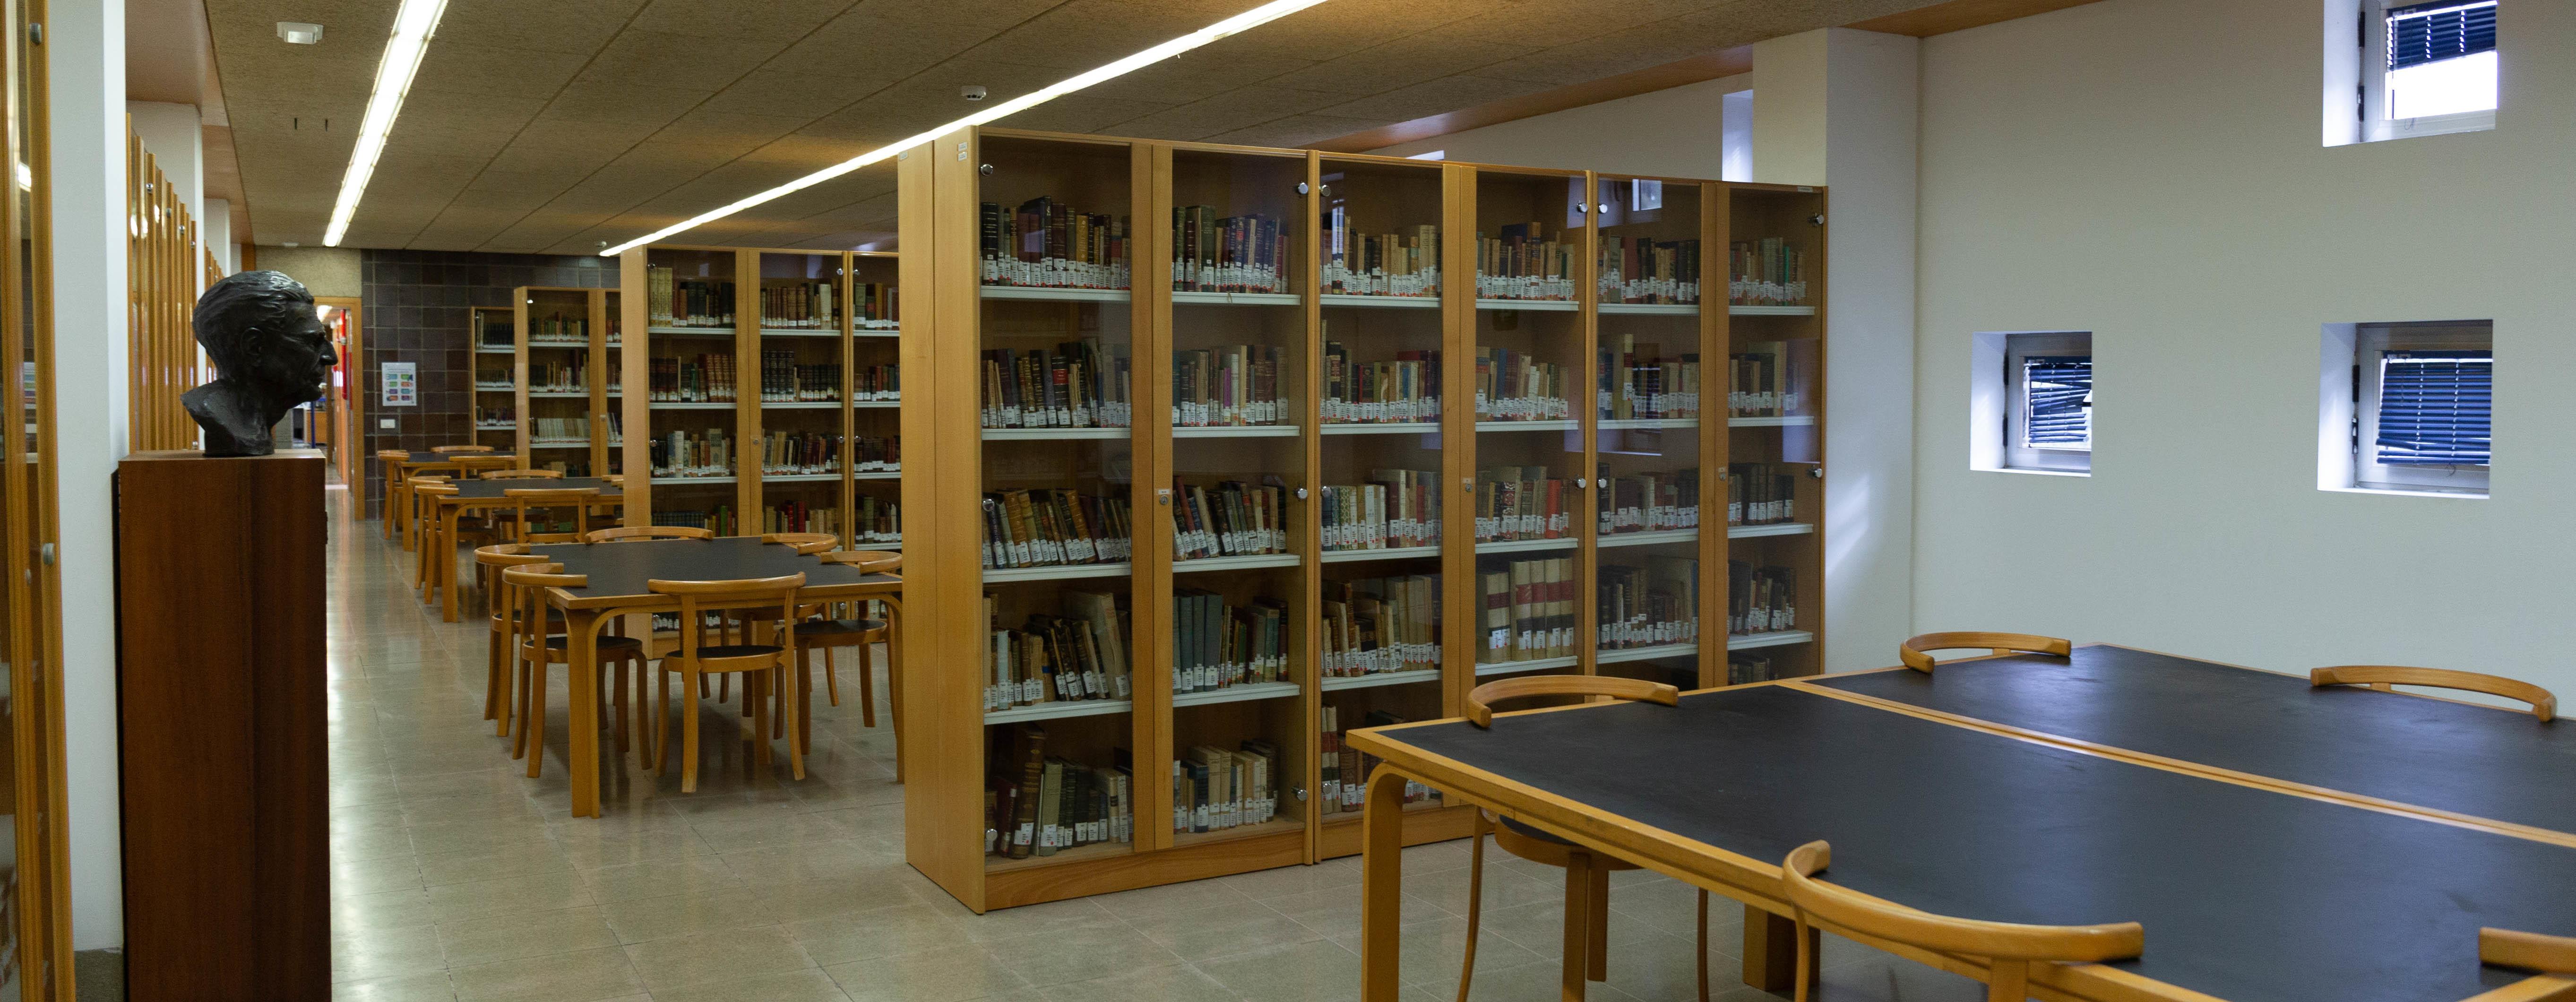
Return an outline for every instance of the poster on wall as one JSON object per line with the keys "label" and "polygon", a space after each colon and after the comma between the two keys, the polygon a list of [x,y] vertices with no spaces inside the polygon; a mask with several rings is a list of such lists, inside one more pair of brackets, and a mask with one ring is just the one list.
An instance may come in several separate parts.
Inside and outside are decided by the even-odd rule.
{"label": "poster on wall", "polygon": [[385,362],[381,368],[382,394],[382,405],[390,407],[417,407],[417,362]]}

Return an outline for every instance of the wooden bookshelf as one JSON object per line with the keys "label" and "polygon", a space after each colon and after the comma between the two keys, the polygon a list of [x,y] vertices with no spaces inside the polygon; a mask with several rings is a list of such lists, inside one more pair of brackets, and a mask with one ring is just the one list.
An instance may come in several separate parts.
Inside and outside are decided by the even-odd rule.
{"label": "wooden bookshelf", "polygon": [[516,452],[525,466],[528,456],[522,423],[527,411],[523,395],[526,384],[526,349],[514,307],[468,307],[469,342],[474,346],[472,396],[473,442],[491,446],[494,450]]}
{"label": "wooden bookshelf", "polygon": [[617,416],[617,291],[591,288],[521,287],[514,290],[516,447],[526,467],[559,469],[571,476],[589,476],[618,470],[618,462],[610,455],[611,419]]}
{"label": "wooden bookshelf", "polygon": [[[902,361],[915,378],[900,403],[911,473],[895,489],[926,527],[907,539],[907,856],[915,866],[976,911],[1323,859],[1359,851],[1357,810],[1327,810],[1328,718],[1347,731],[1382,719],[1454,716],[1479,678],[1534,672],[1608,673],[1725,685],[1729,653],[1763,652],[1777,675],[1813,674],[1821,663],[1822,311],[1822,190],[977,128],[950,135],[900,158]],[[1016,858],[986,851],[988,777],[1018,776],[1029,724],[1045,730],[1044,754],[1092,769],[1130,767],[1133,836]],[[1129,655],[1129,692],[997,706],[988,687],[993,629],[1021,629],[1033,613],[1097,623]],[[987,565],[985,497],[1015,490],[1076,492],[1104,511],[1126,505],[1130,552]],[[1174,830],[1172,769],[1198,746],[1233,750],[1249,739],[1275,750],[1276,812],[1233,828]],[[988,361],[1046,356],[1063,348],[1126,381],[1101,395],[1124,411],[1067,422],[988,399]],[[986,235],[1010,239],[982,205],[1015,216],[1040,197],[1088,216],[1124,241],[1124,261],[986,262]],[[1192,671],[1207,602],[1252,609],[1267,599],[1282,618],[1277,672],[1214,685]],[[1774,266],[1795,254],[1804,293],[1729,308],[1729,244],[1767,240]],[[1227,489],[1281,512],[1268,534],[1214,541],[1174,528],[1174,513]],[[1519,617],[1490,645],[1484,574],[1557,602],[1546,644],[1518,643]],[[1730,635],[1729,560],[1778,571],[1782,621]],[[1734,357],[1761,351],[1795,398],[1758,413],[1730,414]],[[1728,525],[1729,464],[1762,464],[1764,499],[1785,494],[1787,517]],[[1424,798],[1407,838],[1429,842],[1468,834],[1468,810]],[[1355,503],[1378,503],[1391,518],[1437,505],[1438,524],[1355,528],[1336,519]],[[1388,645],[1345,653],[1338,616],[1366,602]],[[1551,506],[1477,517],[1504,484]],[[1631,587],[1624,622],[1598,620],[1611,585]],[[1199,259],[1205,246],[1237,250],[1246,268]]]}

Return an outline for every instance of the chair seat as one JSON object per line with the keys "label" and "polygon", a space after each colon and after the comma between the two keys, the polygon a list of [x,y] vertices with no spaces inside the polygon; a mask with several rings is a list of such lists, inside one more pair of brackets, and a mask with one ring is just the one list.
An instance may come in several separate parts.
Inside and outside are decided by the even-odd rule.
{"label": "chair seat", "polygon": [[886,621],[874,619],[851,619],[847,620],[800,620],[795,627],[800,641],[810,637],[842,636],[863,634],[882,631],[888,627]]}
{"label": "chair seat", "polygon": [[[725,645],[700,646],[695,655],[701,660],[715,660],[772,655],[782,652],[782,648],[776,645],[750,644],[731,644]],[[676,661],[680,652],[675,648],[671,653],[671,660]]]}
{"label": "chair seat", "polygon": [[[641,650],[641,642],[635,638],[615,635],[602,635],[597,638],[596,648],[603,653],[621,651]],[[568,646],[568,637],[561,635],[554,635],[547,638],[547,647],[551,650],[566,650]]]}
{"label": "chair seat", "polygon": [[1531,826],[1508,817],[1501,817],[1499,821],[1500,826],[1520,836],[1534,840],[1562,846],[1573,846],[1575,843],[1538,828]]}

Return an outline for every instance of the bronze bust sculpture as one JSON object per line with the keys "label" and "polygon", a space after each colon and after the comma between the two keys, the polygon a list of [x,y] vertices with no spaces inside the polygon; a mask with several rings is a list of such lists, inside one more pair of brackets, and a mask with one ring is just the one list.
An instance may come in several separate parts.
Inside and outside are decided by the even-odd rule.
{"label": "bronze bust sculpture", "polygon": [[323,396],[336,356],[327,328],[319,319],[311,293],[301,283],[278,271],[250,271],[227,276],[207,289],[193,312],[194,335],[215,367],[217,378],[182,395],[183,406],[204,432],[203,454],[208,457],[264,456],[275,452],[270,430],[294,407]]}

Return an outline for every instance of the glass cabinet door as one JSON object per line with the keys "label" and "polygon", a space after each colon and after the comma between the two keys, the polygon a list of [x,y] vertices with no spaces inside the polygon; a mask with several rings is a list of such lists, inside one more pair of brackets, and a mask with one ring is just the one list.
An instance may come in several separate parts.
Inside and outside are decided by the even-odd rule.
{"label": "glass cabinet door", "polygon": [[526,465],[580,477],[592,475],[590,409],[593,372],[591,295],[586,289],[525,288],[518,290],[526,329],[526,436],[523,441]]}
{"label": "glass cabinet door", "polygon": [[1815,646],[1822,606],[1822,548],[1816,529],[1822,514],[1822,281],[1822,193],[1780,186],[1728,185],[1727,338],[1730,366],[1728,389],[1728,678],[1720,681],[1742,682],[1812,674],[1822,669]]}
{"label": "glass cabinet door", "polygon": [[468,307],[469,330],[475,347],[473,395],[474,405],[473,443],[490,446],[496,452],[514,452],[520,450],[517,395],[519,360],[514,307]]}
{"label": "glass cabinet door", "polygon": [[651,248],[647,255],[648,332],[648,402],[653,524],[703,527],[725,536],[749,533],[740,516],[737,485],[740,469],[738,420],[736,251],[711,249]]}
{"label": "glass cabinet door", "polygon": [[861,252],[853,255],[849,304],[854,315],[848,379],[852,487],[843,538],[853,547],[865,549],[901,549],[902,535],[899,505],[901,466],[899,419],[901,388],[899,377],[898,256],[890,252]]}
{"label": "glass cabinet door", "polygon": [[1588,262],[1584,178],[1581,174],[1525,173],[1482,167],[1475,169],[1474,269],[1479,293],[1474,308],[1475,465],[1471,512],[1475,544],[1475,607],[1483,618],[1478,625],[1477,676],[1580,668],[1582,650],[1582,541],[1592,533],[1583,481],[1588,477],[1581,417],[1575,410],[1586,382],[1586,336],[1578,279]]}
{"label": "glass cabinet door", "polygon": [[1702,590],[1723,583],[1701,575],[1704,562],[1718,551],[1714,540],[1702,543],[1701,486],[1723,487],[1722,477],[1706,476],[1720,443],[1702,430],[1700,404],[1704,332],[1715,329],[1698,304],[1703,195],[1700,183],[1606,176],[1596,182],[1594,202],[1598,230],[1594,268],[1596,297],[1595,423],[1596,671],[1696,687],[1702,684]]}
{"label": "glass cabinet door", "polygon": [[758,251],[759,440],[753,444],[760,484],[759,532],[842,534],[844,466],[852,458],[846,441],[845,370],[849,305],[846,255],[839,253],[799,253]]}

